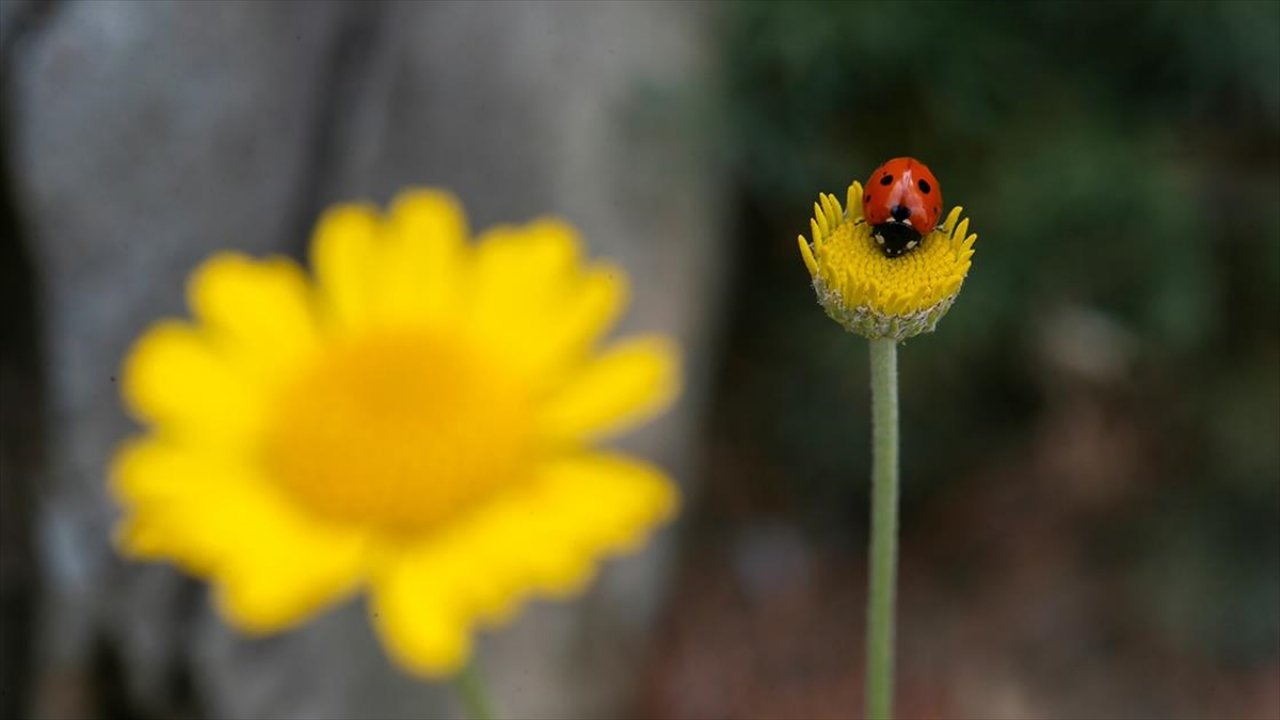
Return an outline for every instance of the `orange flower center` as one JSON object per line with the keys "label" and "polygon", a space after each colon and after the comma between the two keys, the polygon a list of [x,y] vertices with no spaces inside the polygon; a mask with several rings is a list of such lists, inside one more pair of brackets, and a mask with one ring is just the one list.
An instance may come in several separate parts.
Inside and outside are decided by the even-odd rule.
{"label": "orange flower center", "polygon": [[507,485],[519,480],[530,456],[533,421],[529,392],[486,356],[454,338],[421,332],[383,332],[340,343],[325,353],[280,396],[264,452],[269,473],[287,493],[313,512],[333,520],[370,526],[392,534],[416,533],[440,525]]}

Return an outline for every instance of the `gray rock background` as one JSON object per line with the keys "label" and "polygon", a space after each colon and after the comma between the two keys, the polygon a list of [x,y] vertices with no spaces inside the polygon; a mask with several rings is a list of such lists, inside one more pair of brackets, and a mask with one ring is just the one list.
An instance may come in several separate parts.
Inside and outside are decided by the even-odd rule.
{"label": "gray rock background", "polygon": [[[677,411],[626,443],[660,460],[686,481],[703,398],[717,280],[720,183],[701,132],[678,107],[710,93],[709,10],[690,4],[454,4],[63,2],[7,0],[0,5],[0,58],[3,62],[4,321],[3,585],[5,606],[1,711],[42,716],[383,717],[436,716],[455,712],[449,691],[412,681],[387,664],[357,602],[330,612],[300,631],[256,642],[237,638],[210,614],[203,587],[164,567],[126,564],[112,554],[108,537],[116,512],[103,490],[103,467],[111,449],[131,428],[119,409],[115,373],[129,341],[160,315],[181,313],[184,276],[201,258],[218,248],[300,253],[317,211],[335,200],[364,197],[383,202],[406,184],[442,185],[461,196],[477,228],[553,212],[580,226],[595,253],[620,260],[633,273],[635,302],[625,327],[674,332],[687,348],[688,389]],[[519,717],[597,717],[622,712],[665,584],[670,530],[643,554],[610,564],[587,597],[573,604],[534,604],[505,632],[484,637],[483,658],[505,711]]]}

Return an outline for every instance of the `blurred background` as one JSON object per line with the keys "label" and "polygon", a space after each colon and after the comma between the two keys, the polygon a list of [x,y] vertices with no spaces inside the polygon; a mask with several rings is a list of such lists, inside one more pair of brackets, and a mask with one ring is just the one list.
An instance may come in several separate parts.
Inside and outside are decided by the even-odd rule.
{"label": "blurred background", "polygon": [[869,456],[867,343],[843,332],[818,309],[795,247],[819,191],[836,193],[897,154],[924,159],[980,235],[974,267],[958,301],[936,333],[909,341],[900,352],[903,431],[898,706],[902,718],[1280,718],[1280,3],[565,4],[137,3],[4,0],[0,7],[0,309],[3,451],[0,455],[0,713],[5,717],[389,717],[456,713],[447,691],[407,680],[384,660],[356,601],[289,635],[251,642],[234,636],[210,614],[203,586],[163,567],[126,565],[107,542],[115,511],[102,489],[102,463],[130,427],[119,409],[114,375],[128,342],[155,317],[182,312],[182,282],[193,264],[219,246],[300,255],[314,216],[330,202],[359,196],[384,201],[403,185],[439,184],[457,191],[479,227],[555,212],[583,228],[595,254],[618,258],[634,275],[636,305],[625,326],[675,333],[686,346],[690,382],[679,409],[625,444],[671,468],[686,486],[685,514],[641,555],[612,563],[584,600],[531,607],[511,629],[485,638],[485,662],[511,717],[852,717],[860,714]]}

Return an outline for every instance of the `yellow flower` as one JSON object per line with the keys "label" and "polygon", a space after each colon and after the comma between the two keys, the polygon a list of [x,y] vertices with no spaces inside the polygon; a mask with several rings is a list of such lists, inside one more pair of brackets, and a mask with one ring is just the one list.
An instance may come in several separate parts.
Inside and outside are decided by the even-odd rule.
{"label": "yellow flower", "polygon": [[314,283],[290,260],[222,253],[206,261],[191,277],[187,294],[194,322],[162,321],[140,338],[125,361],[123,392],[128,408],[150,431],[125,443],[114,459],[111,485],[126,513],[117,532],[120,548],[133,556],[169,560],[215,584],[218,609],[233,626],[256,634],[285,629],[355,591],[368,589],[372,619],[391,655],[412,672],[435,677],[459,670],[469,657],[472,628],[502,622],[527,595],[566,597],[582,589],[602,557],[635,547],[653,526],[673,516],[678,499],[674,485],[661,471],[636,459],[591,448],[592,443],[649,418],[667,407],[679,390],[677,350],[665,337],[636,337],[597,347],[627,302],[624,272],[610,264],[584,262],[575,230],[555,219],[490,230],[471,245],[463,212],[451,196],[432,190],[399,195],[386,215],[363,205],[336,206],[321,218],[311,248]]}
{"label": "yellow flower", "polygon": [[818,300],[829,316],[850,331],[872,339],[889,338],[899,341],[934,329],[954,301],[969,269],[977,235],[968,235],[969,219],[960,220],[961,207],[952,208],[941,227],[927,234],[917,248],[898,257],[887,257],[872,240],[871,229],[862,216],[862,185],[855,181],[848,189],[846,211],[833,195],[821,194],[811,224],[813,246],[802,236],[798,238],[802,257],[812,277]]}

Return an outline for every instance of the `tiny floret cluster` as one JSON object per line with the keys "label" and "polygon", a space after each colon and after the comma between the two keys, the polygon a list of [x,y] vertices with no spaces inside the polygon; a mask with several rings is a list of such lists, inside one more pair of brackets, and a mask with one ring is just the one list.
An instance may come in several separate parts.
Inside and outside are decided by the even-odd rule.
{"label": "tiny floret cluster", "polygon": [[811,223],[812,243],[802,235],[797,238],[802,257],[810,273],[819,302],[829,316],[850,331],[872,339],[892,339],[899,341],[933,330],[952,305],[969,270],[977,236],[969,234],[969,219],[961,219],[962,207],[953,208],[938,227],[924,235],[909,252],[888,257],[874,235],[874,228],[864,219],[862,210],[863,186],[855,181],[849,187],[844,208],[834,195],[820,194]]}

